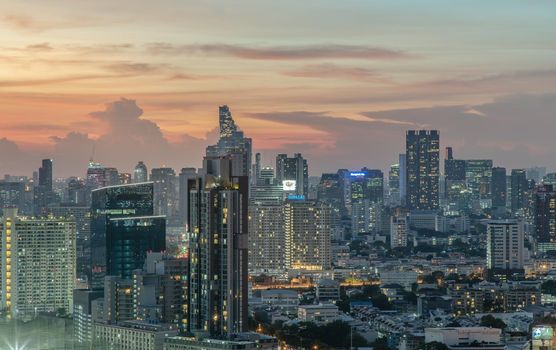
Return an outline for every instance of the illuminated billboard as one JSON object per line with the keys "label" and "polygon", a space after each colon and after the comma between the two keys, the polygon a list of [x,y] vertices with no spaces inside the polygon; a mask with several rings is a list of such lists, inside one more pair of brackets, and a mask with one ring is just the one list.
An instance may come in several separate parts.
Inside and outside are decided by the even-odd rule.
{"label": "illuminated billboard", "polygon": [[282,183],[283,191],[295,191],[297,187],[296,184],[296,180],[283,180]]}
{"label": "illuminated billboard", "polygon": [[353,177],[363,177],[367,176],[367,173],[365,172],[350,172],[350,176]]}
{"label": "illuminated billboard", "polygon": [[553,340],[554,335],[553,328],[550,326],[534,326],[532,332],[532,336],[533,340]]}

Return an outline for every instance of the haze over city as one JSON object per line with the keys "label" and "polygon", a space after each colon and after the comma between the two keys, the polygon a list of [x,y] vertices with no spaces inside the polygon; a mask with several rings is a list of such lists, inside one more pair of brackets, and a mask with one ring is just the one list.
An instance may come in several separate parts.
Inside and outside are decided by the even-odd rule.
{"label": "haze over city", "polygon": [[556,350],[556,0],[488,0],[300,0],[265,1],[183,0],[23,0],[0,2],[0,349],[20,350]]}
{"label": "haze over city", "polygon": [[165,1],[160,4],[147,1],[90,2],[48,1],[3,2],[0,6],[0,131],[0,170],[12,173],[30,172],[44,156],[57,160],[56,176],[81,174],[91,155],[103,164],[130,170],[139,158],[157,166],[200,165],[199,153],[216,139],[217,106],[228,103],[244,131],[254,139],[254,148],[265,155],[302,150],[312,163],[312,174],[365,164],[384,169],[393,163],[407,129],[434,128],[441,130],[444,144],[450,144],[467,158],[484,156],[511,167],[528,167],[538,162],[555,169],[553,127],[556,106],[556,81],[553,15],[556,10],[554,1],[383,2],[379,1],[282,1],[278,2],[240,1],[231,6],[226,1]]}

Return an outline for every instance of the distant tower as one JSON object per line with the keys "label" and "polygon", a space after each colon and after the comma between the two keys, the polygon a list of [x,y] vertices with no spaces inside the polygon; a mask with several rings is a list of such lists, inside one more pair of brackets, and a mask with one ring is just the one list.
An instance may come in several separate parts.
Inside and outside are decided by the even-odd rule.
{"label": "distant tower", "polygon": [[244,137],[244,133],[238,128],[233,119],[229,107],[224,105],[219,108],[220,137],[216,145],[207,146],[206,153],[207,157],[215,157],[230,156],[232,160],[232,174],[235,176],[250,176],[252,164],[252,139]]}
{"label": "distant tower", "polygon": [[407,204],[410,209],[423,210],[431,210],[438,209],[439,205],[439,132],[436,130],[409,130],[406,135],[407,199]]}
{"label": "distant tower", "polygon": [[147,182],[148,180],[148,171],[146,165],[142,162],[144,161],[139,161],[137,165],[135,167],[133,174],[133,181],[134,183],[138,183]]}

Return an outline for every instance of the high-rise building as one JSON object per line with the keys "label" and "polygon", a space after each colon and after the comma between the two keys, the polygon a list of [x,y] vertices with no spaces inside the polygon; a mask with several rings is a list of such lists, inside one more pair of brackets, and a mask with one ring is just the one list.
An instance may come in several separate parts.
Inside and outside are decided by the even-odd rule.
{"label": "high-rise building", "polygon": [[76,231],[74,222],[67,219],[51,218],[19,217],[17,208],[5,208],[3,219],[0,225],[1,234],[0,251],[2,264],[0,279],[1,309],[5,311],[8,316],[15,318],[33,317],[40,312],[57,312],[62,309],[70,313],[73,309],[73,290],[75,286],[75,239]]}
{"label": "high-rise building", "polygon": [[12,182],[0,181],[0,215],[4,207],[16,207],[21,210],[25,207],[25,192],[26,186],[24,182]]}
{"label": "high-rise building", "polygon": [[534,205],[534,211],[533,220],[535,233],[534,237],[537,244],[537,249],[541,252],[545,252],[549,250],[556,250],[556,192],[552,185],[541,185],[536,187],[533,195]]}
{"label": "high-rise building", "polygon": [[373,202],[367,199],[359,200],[352,203],[351,213],[352,225],[352,235],[354,236],[365,233],[373,233],[381,229],[381,202]]}
{"label": "high-rise building", "polygon": [[514,213],[526,207],[526,200],[527,196],[528,184],[526,176],[526,171],[523,169],[512,169],[511,174],[511,209]]}
{"label": "high-rise building", "polygon": [[48,213],[48,206],[56,201],[56,196],[53,190],[53,161],[50,159],[42,159],[42,165],[39,169],[38,176],[38,186],[35,187],[35,215],[44,215]]}
{"label": "high-rise building", "polygon": [[510,271],[523,269],[524,263],[524,234],[522,225],[516,221],[512,220],[489,221],[487,225],[487,260],[486,264],[488,269],[507,273]]}
{"label": "high-rise building", "polygon": [[75,205],[86,206],[90,206],[90,189],[82,179],[73,178],[68,181],[67,188],[67,197],[65,201],[66,203],[70,203]]}
{"label": "high-rise building", "polygon": [[400,190],[400,164],[393,164],[390,168],[388,175],[388,201],[390,206],[397,206],[401,205]]}
{"label": "high-rise building", "polygon": [[170,222],[174,222],[177,218],[179,209],[176,176],[175,171],[171,168],[153,168],[151,171],[150,181],[153,182],[154,196],[154,211],[155,215],[163,215],[167,217]]}
{"label": "high-rise building", "polygon": [[452,147],[446,147],[446,156],[444,162],[444,173],[446,181],[465,181],[466,177],[466,161],[459,159],[453,159],[453,152]]}
{"label": "high-rise building", "polygon": [[219,107],[219,114],[220,136],[218,143],[207,147],[206,154],[209,157],[216,157],[229,156],[232,160],[232,175],[237,176],[249,176],[251,171],[252,159],[252,139],[244,137],[244,133],[239,129],[234,120],[228,106],[224,105]]}
{"label": "high-rise building", "polygon": [[[190,247],[189,251],[190,265],[189,288],[189,327],[192,332],[207,334],[212,337],[228,338],[247,329],[248,267],[248,223],[249,181],[247,176],[232,176],[235,161],[233,155],[222,157],[204,157],[204,177],[189,180],[189,207]],[[220,124],[225,137],[229,124]]]}
{"label": "high-rise building", "polygon": [[118,276],[125,279],[131,279],[133,275],[133,270],[142,268],[144,264],[148,252],[161,252],[166,250],[166,222],[164,216],[141,216],[139,217],[113,217],[108,220],[106,230],[106,274],[112,276]]}
{"label": "high-rise building", "polygon": [[132,174],[130,173],[120,173],[119,176],[119,184],[122,185],[126,184],[130,184],[133,182],[132,178]]}
{"label": "high-rise building", "polygon": [[399,166],[400,176],[399,174],[400,181],[399,185],[400,199],[401,205],[406,205],[407,189],[407,157],[405,153],[401,154],[399,154]]}
{"label": "high-rise building", "polygon": [[148,180],[148,171],[146,166],[143,161],[139,161],[137,165],[135,166],[133,174],[133,183],[140,183],[147,182]]}
{"label": "high-rise building", "polygon": [[133,278],[133,315],[134,319],[151,323],[160,323],[173,324],[180,327],[183,331],[187,329],[187,310],[188,290],[187,282],[188,258],[174,258],[165,254],[159,253],[149,253],[146,258],[145,267],[134,271]]}
{"label": "high-rise building", "polygon": [[501,208],[506,207],[507,195],[506,176],[506,169],[502,167],[493,167],[492,170],[491,186],[492,198],[492,208]]}
{"label": "high-rise building", "polygon": [[285,252],[285,264],[287,269],[295,269],[315,271],[328,269],[331,264],[331,249],[330,206],[323,204],[317,204],[311,201],[295,200],[289,200],[284,207]]}
{"label": "high-rise building", "polygon": [[[113,186],[96,189],[92,193],[91,220],[91,265],[92,271],[91,275],[93,288],[103,288],[103,279],[106,274],[107,262],[109,258],[107,252],[108,237],[110,237],[109,229],[119,227],[110,223],[110,220],[116,218],[127,218],[132,219],[133,224],[133,218],[148,218],[153,216],[153,182]],[[155,225],[158,231],[159,225]]]}
{"label": "high-rise building", "polygon": [[99,163],[91,160],[88,165],[86,177],[86,182],[87,186],[91,189],[96,189],[104,186],[105,182],[105,168]]}
{"label": "high-rise building", "polygon": [[309,189],[308,170],[307,160],[299,153],[295,153],[293,157],[288,157],[287,154],[278,154],[276,158],[276,179],[280,185],[282,184],[284,191],[304,196],[307,198]]}
{"label": "high-rise building", "polygon": [[384,188],[383,181],[383,174],[381,170],[364,168],[359,171],[350,172],[349,177],[351,200],[350,199],[351,205],[359,201],[367,200],[371,203],[383,203]]}
{"label": "high-rise building", "polygon": [[406,134],[406,149],[407,205],[410,209],[423,210],[431,210],[438,209],[439,205],[439,136],[438,130],[409,130]]}
{"label": "high-rise building", "polygon": [[76,267],[77,277],[82,278],[89,275],[91,268],[90,262],[91,258],[91,249],[90,245],[91,233],[90,227],[91,221],[91,214],[90,207],[80,206],[69,204],[59,204],[51,207],[51,212],[54,217],[59,217],[74,221],[76,225]]}
{"label": "high-rise building", "polygon": [[179,197],[178,201],[179,211],[179,217],[182,224],[186,224],[188,221],[189,206],[188,203],[188,180],[197,177],[197,170],[194,168],[182,168],[179,175],[178,195]]}
{"label": "high-rise building", "polygon": [[284,271],[285,267],[284,251],[285,247],[284,218],[282,202],[252,202],[249,208],[250,217],[249,222],[249,270],[254,274]]}
{"label": "high-rise building", "polygon": [[392,215],[390,219],[390,245],[391,249],[401,247],[405,248],[407,245],[407,241],[408,225],[407,214],[403,213],[405,214]]}
{"label": "high-rise building", "polygon": [[473,160],[466,160],[466,182],[467,188],[471,193],[474,207],[482,209],[489,208],[492,206],[491,193],[491,187],[492,169],[493,165],[492,160],[477,159]]}

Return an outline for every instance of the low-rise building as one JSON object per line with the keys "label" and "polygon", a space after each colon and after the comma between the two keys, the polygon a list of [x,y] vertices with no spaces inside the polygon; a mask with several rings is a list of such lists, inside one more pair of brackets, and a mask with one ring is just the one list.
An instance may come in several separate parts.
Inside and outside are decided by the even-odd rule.
{"label": "low-rise building", "polygon": [[340,316],[338,307],[333,304],[319,304],[317,305],[300,305],[298,308],[298,319],[302,322],[311,322],[319,324],[324,324],[332,322],[337,320]]}
{"label": "low-rise building", "polygon": [[178,331],[177,326],[169,324],[151,324],[141,321],[126,321],[112,324],[106,323],[96,323],[94,326],[94,344],[97,348],[103,346],[120,350],[164,350],[164,339],[168,337],[178,336]]}
{"label": "low-rise building", "polygon": [[447,345],[449,349],[475,349],[483,347],[490,349],[502,350],[505,349],[505,345],[501,343],[501,330],[496,328],[480,327],[453,327],[449,328],[425,328],[425,343],[438,342]]}

